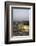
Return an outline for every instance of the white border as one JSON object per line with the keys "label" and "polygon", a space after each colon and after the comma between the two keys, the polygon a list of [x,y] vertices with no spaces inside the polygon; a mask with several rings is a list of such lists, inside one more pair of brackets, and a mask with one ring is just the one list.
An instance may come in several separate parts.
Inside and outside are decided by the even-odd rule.
{"label": "white border", "polygon": [[[18,5],[20,6],[16,5],[10,5],[9,8],[9,21],[10,19],[9,25],[10,23],[9,28],[9,40],[11,41],[22,40],[27,40],[32,39],[33,41],[33,22],[32,24],[33,20],[33,7],[32,6],[20,5],[22,6]],[[29,29],[30,27],[29,33],[30,31],[29,36],[15,36],[11,37],[11,7],[24,7],[31,8],[31,15],[29,15],[29,20],[30,26]]]}

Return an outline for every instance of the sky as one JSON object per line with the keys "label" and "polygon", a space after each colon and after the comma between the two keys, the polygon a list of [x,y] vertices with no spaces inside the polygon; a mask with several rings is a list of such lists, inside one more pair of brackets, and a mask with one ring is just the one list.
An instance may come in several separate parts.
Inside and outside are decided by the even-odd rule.
{"label": "sky", "polygon": [[29,21],[29,9],[13,9],[13,21]]}

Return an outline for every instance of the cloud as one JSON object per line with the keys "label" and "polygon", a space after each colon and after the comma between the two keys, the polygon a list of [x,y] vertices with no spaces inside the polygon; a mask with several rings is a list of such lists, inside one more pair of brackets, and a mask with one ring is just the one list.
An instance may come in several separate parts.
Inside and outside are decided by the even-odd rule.
{"label": "cloud", "polygon": [[13,21],[29,21],[29,9],[13,9]]}

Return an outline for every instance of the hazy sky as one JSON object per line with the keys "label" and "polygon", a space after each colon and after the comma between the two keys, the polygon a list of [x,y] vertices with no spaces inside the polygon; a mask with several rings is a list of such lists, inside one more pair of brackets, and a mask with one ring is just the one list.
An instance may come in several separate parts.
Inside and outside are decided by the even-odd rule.
{"label": "hazy sky", "polygon": [[13,21],[28,21],[29,19],[29,9],[13,9]]}

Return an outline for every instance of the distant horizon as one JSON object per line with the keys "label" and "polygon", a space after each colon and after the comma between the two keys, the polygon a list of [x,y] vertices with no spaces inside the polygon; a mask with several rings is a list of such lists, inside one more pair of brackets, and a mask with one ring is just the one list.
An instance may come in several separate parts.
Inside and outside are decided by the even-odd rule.
{"label": "distant horizon", "polygon": [[[23,20],[21,21],[12,21],[15,22],[25,22]],[[29,20],[28,19],[28,21],[29,21]]]}

